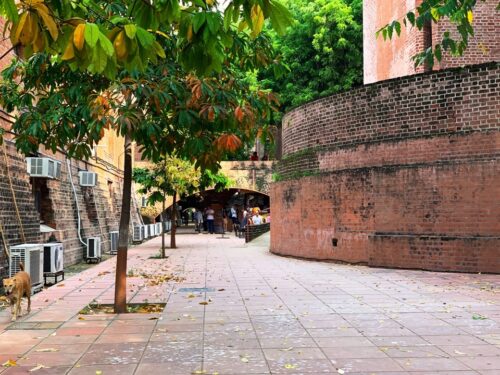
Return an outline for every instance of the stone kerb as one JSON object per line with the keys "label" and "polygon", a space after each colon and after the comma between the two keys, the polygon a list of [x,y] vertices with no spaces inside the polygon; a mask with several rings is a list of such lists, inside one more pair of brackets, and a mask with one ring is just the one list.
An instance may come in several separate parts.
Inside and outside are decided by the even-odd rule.
{"label": "stone kerb", "polygon": [[280,217],[282,225],[271,227],[271,252],[317,259],[327,259],[381,266],[469,272],[500,272],[500,207],[498,203],[500,180],[500,71],[498,62],[390,80],[370,85],[310,103],[287,114],[283,122],[283,159],[278,166],[278,182],[271,186],[271,206],[274,217]]}

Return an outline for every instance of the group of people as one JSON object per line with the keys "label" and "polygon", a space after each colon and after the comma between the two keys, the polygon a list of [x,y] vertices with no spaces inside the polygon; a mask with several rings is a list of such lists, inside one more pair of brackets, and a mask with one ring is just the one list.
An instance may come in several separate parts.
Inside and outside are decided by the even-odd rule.
{"label": "group of people", "polygon": [[[246,209],[242,211],[239,218],[238,212],[235,206],[231,206],[231,208],[223,213],[223,217],[225,220],[228,216],[236,229],[236,225],[240,231],[245,229],[247,225],[258,225],[266,222],[270,222],[270,212],[265,219],[260,214],[260,209],[256,207],[252,209]],[[200,233],[206,231],[211,234],[215,233],[215,210],[210,206],[201,211],[199,208],[194,213],[195,230]]]}

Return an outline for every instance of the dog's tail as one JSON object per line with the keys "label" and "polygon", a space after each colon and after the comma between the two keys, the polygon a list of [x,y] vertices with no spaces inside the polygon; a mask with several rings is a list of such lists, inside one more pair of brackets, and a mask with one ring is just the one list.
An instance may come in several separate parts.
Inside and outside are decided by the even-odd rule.
{"label": "dog's tail", "polygon": [[19,267],[21,271],[24,271],[25,267],[24,269],[24,265],[21,261],[19,264]]}

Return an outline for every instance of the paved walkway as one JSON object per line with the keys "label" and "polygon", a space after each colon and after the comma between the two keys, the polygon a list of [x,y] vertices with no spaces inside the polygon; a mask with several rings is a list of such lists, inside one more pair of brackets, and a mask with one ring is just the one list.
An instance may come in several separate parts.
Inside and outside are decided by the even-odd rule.
{"label": "paved walkway", "polygon": [[[268,238],[264,236],[251,245],[245,245],[242,239],[218,239],[216,235],[181,235],[177,236],[180,249],[168,250],[169,260],[149,259],[160,247],[160,238],[154,239],[130,251],[129,261],[128,296],[132,302],[167,302],[163,314],[136,314],[80,316],[78,311],[92,301],[107,303],[113,300],[114,259],[102,263],[36,295],[34,299],[34,312],[20,320],[26,329],[8,329],[8,311],[0,313],[0,364],[14,359],[18,366],[9,368],[0,367],[0,374],[103,374],[168,375],[183,374],[398,374],[500,374],[500,276],[474,275],[379,269],[305,261],[275,256],[266,251]],[[171,281],[157,286],[148,284],[158,280],[138,276],[144,274],[172,274],[185,278],[181,283]],[[208,292],[192,291],[180,288],[210,288]]]}

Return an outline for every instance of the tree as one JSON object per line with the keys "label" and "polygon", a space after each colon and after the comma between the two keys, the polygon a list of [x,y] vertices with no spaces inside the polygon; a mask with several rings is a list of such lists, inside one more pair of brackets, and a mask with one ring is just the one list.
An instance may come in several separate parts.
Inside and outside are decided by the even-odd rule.
{"label": "tree", "polygon": [[251,89],[242,77],[246,70],[271,62],[271,51],[265,38],[259,35],[265,18],[269,18],[276,29],[282,31],[290,22],[288,11],[276,0],[235,0],[221,13],[215,0],[191,1],[165,0],[152,3],[136,0],[118,0],[109,2],[60,0],[24,0],[16,7],[14,0],[0,0],[0,13],[8,18],[7,30],[14,45],[24,48],[25,61],[15,61],[4,73],[4,81],[0,86],[0,103],[8,111],[16,111],[17,115],[12,130],[16,135],[16,148],[25,153],[36,152],[40,143],[55,151],[64,147],[70,157],[84,158],[90,156],[91,150],[101,139],[106,127],[125,137],[124,177],[115,287],[115,312],[126,313],[126,274],[132,174],[131,143],[136,142],[143,150],[143,155],[155,162],[162,155],[176,151],[179,156],[190,156],[200,167],[214,167],[223,152],[222,148],[254,135],[258,127],[269,115],[274,97],[269,93]]}
{"label": "tree", "polygon": [[[165,156],[157,163],[155,167],[150,169],[144,168],[135,168],[133,172],[133,180],[143,186],[139,191],[142,194],[149,194],[148,203],[152,205],[158,202],[163,202],[163,214],[165,210],[165,195],[173,196],[171,241],[170,248],[176,248],[176,208],[177,197],[181,198],[185,196],[205,189],[209,187],[213,187],[217,190],[223,190],[229,186],[229,180],[222,172],[214,173],[209,170],[204,170],[196,169],[193,163],[174,156]],[[161,258],[165,257],[164,241],[162,237],[162,245]]]}
{"label": "tree", "polygon": [[[441,61],[443,54],[448,51],[454,56],[461,56],[468,47],[468,42],[470,37],[474,36],[473,19],[474,21],[474,8],[479,0],[423,0],[421,4],[414,10],[410,11],[400,19],[394,20],[377,31],[377,36],[381,34],[384,39],[390,39],[395,35],[399,36],[401,31],[401,23],[406,27],[411,26],[416,27],[422,31],[432,23],[437,23],[441,20],[446,18],[455,26],[458,33],[458,40],[455,39],[449,31],[444,32],[439,43],[429,46],[423,51],[416,54],[413,58],[416,66],[426,64],[430,69],[434,64],[435,59]],[[500,10],[500,2],[498,2],[497,11]]]}
{"label": "tree", "polygon": [[306,102],[349,89],[354,85],[362,83],[362,0],[286,0],[285,4],[290,10],[295,21],[286,34],[281,36],[270,30],[271,36],[276,50],[281,52],[281,62],[290,68],[278,78],[269,70],[262,75],[267,79],[267,86],[280,95],[281,109],[283,113]]}

